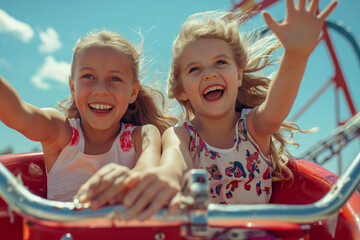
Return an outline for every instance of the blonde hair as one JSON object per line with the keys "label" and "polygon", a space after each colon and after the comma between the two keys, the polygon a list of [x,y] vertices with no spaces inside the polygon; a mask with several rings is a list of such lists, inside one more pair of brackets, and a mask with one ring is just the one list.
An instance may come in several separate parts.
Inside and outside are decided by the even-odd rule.
{"label": "blonde hair", "polygon": [[[121,121],[135,125],[153,124],[159,129],[161,133],[176,122],[175,118],[165,113],[164,109],[165,101],[163,94],[159,91],[148,86],[141,85],[137,98],[133,103],[129,105],[127,110],[121,120]],[[97,33],[90,33],[86,36],[78,40],[78,41],[73,51],[73,56],[71,68],[71,75],[73,75],[77,56],[80,51],[91,46],[110,47],[123,53],[131,58],[131,67],[133,71],[135,82],[140,82],[142,76],[140,76],[141,46],[136,47],[130,42],[117,33],[110,31],[104,30]],[[73,97],[69,97],[58,104],[57,107],[64,112],[67,118],[79,118],[81,117]],[[158,105],[160,104],[161,108]]]}
{"label": "blonde hair", "polygon": [[[240,112],[244,108],[253,108],[263,103],[266,97],[270,82],[269,78],[261,76],[255,74],[269,66],[276,64],[278,62],[273,57],[274,53],[281,45],[273,34],[268,34],[260,37],[260,33],[244,36],[239,31],[239,27],[248,16],[244,14],[228,12],[205,12],[192,15],[186,20],[181,29],[173,44],[172,58],[168,80],[167,93],[169,98],[177,100],[183,108],[186,120],[191,120],[194,116],[194,110],[190,102],[181,100],[180,96],[184,89],[180,77],[180,58],[185,47],[190,43],[198,39],[219,39],[225,41],[229,45],[238,68],[243,70],[242,86],[238,88],[238,93],[236,103],[235,111]],[[284,122],[277,133],[272,134],[271,138],[270,155],[274,171],[274,180],[293,178],[293,174],[287,166],[289,160],[288,156],[293,159],[291,155],[286,149],[286,145],[289,144],[299,146],[292,140],[294,132],[307,132],[302,130],[294,123],[288,123]],[[291,136],[287,139],[284,133],[289,133]]]}

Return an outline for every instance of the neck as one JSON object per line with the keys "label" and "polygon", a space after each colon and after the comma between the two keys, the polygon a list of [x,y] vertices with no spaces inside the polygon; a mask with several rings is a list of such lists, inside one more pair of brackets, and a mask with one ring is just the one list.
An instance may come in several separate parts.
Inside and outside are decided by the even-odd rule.
{"label": "neck", "polygon": [[115,139],[120,131],[120,122],[119,124],[113,128],[102,130],[95,129],[88,125],[81,122],[82,129],[85,141],[85,148],[84,153],[91,155],[100,154],[105,153],[109,151]]}
{"label": "neck", "polygon": [[240,114],[240,113],[234,111],[224,116],[211,118],[203,116],[199,116],[195,115],[195,118],[191,122],[195,127],[201,136],[206,142],[212,146],[219,148],[229,148],[233,146],[234,140],[235,126]]}

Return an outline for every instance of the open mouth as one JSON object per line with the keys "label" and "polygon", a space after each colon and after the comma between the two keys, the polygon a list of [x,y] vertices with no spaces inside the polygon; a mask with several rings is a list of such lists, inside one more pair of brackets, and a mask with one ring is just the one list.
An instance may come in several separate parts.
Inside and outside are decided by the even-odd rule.
{"label": "open mouth", "polygon": [[92,103],[91,103],[88,105],[93,112],[100,113],[107,113],[111,111],[114,107],[113,105],[109,104]]}
{"label": "open mouth", "polygon": [[215,101],[221,98],[224,92],[224,87],[220,85],[213,85],[208,87],[203,91],[203,95],[206,100],[211,101]]}

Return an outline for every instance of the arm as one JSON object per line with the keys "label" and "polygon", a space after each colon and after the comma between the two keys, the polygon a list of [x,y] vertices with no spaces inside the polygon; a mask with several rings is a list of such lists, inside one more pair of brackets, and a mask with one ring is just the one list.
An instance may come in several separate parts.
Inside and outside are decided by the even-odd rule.
{"label": "arm", "polygon": [[115,163],[111,163],[104,166],[100,169],[84,184],[80,188],[74,199],[77,199],[80,203],[91,202],[91,209],[97,209],[108,203],[112,204],[117,203],[122,203],[126,191],[139,184],[141,175],[146,175],[145,170],[157,166],[160,158],[161,148],[161,137],[159,131],[155,126],[149,124],[138,127],[132,132],[132,138],[135,145],[137,163],[132,170],[128,168]]}
{"label": "arm", "polygon": [[[55,161],[59,152],[71,139],[72,131],[67,120],[66,120],[65,116],[55,109],[40,109],[23,101],[19,96],[15,89],[6,81],[0,76],[0,102],[1,108],[0,115],[0,119],[5,125],[18,131],[31,140],[41,142],[44,149],[44,157],[48,171],[52,164]],[[50,151],[45,151],[46,149]]]}
{"label": "arm", "polygon": [[192,160],[189,152],[190,136],[189,132],[183,127],[173,127],[167,129],[164,133],[162,139],[162,148],[163,150],[161,158],[160,165],[164,168],[169,169],[168,174],[172,176],[177,181],[182,181],[182,178],[185,172],[193,168]]}
{"label": "arm", "polygon": [[174,166],[168,165],[164,167],[159,165],[161,149],[161,137],[157,128],[152,125],[145,125],[134,130],[133,135],[138,160],[136,165],[131,171],[127,168],[116,164],[109,164],[103,167],[86,182],[80,189],[75,199],[82,203],[91,202],[91,209],[97,209],[107,204],[121,203],[128,208],[124,219],[130,220],[136,217],[141,220],[146,219],[165,206],[180,190],[180,183],[172,178],[170,171]]}
{"label": "arm", "polygon": [[[190,138],[189,134],[185,128],[181,127],[170,128],[165,131],[162,137],[162,148],[163,150],[159,165],[158,167],[150,168],[144,173],[136,188],[135,188],[126,195],[123,202],[129,209],[125,215],[125,219],[133,219],[136,215],[139,220],[144,220],[148,218],[158,211],[170,202],[169,209],[175,211],[179,202],[182,178],[185,172],[192,167],[192,163],[188,149]],[[150,206],[145,208],[148,204]]]}
{"label": "arm", "polygon": [[281,59],[278,70],[274,78],[271,82],[267,97],[263,104],[262,104],[251,113],[251,124],[256,136],[268,136],[277,131],[289,113],[294,102],[305,70],[308,58],[318,43],[320,32],[327,17],[337,5],[336,1],[331,3],[324,11],[317,15],[316,13],[319,0],[312,0],[306,10],[306,0],[299,0],[297,8],[295,8],[293,0],[287,0],[287,14],[285,20],[281,23],[276,22],[268,13],[264,12],[263,15],[268,26],[280,40],[284,48],[284,54]]}

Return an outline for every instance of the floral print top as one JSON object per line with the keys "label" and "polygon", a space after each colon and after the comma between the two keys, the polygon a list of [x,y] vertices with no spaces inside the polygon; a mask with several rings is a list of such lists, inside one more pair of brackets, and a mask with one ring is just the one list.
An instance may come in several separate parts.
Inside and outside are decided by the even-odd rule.
{"label": "floral print top", "polygon": [[270,159],[263,155],[258,145],[252,138],[246,128],[246,118],[251,109],[243,109],[240,118],[236,124],[234,136],[234,144],[232,148],[228,149],[220,149],[211,146],[204,141],[191,123],[187,121],[180,122],[176,126],[183,126],[190,132],[190,144],[189,149],[193,162],[194,168],[206,170],[210,189],[211,202],[221,204],[255,204],[268,203],[270,199],[272,191],[272,184],[271,179],[272,169]]}

